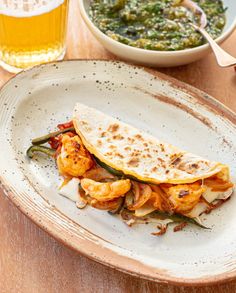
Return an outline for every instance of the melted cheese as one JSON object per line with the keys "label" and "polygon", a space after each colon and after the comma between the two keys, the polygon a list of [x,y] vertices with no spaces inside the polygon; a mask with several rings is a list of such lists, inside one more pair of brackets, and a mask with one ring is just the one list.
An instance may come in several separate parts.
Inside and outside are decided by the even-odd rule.
{"label": "melted cheese", "polygon": [[[206,189],[202,196],[209,204],[221,199],[225,200],[231,196],[233,191],[233,188],[229,188],[228,190],[224,191],[212,191],[211,188],[205,186]],[[199,202],[186,216],[193,218],[194,218],[198,217],[208,209],[208,204],[205,202]]]}
{"label": "melted cheese", "polygon": [[59,188],[59,194],[60,194],[66,197],[75,202],[77,202],[79,199],[79,195],[78,186],[80,182],[81,181],[77,178],[72,178],[67,184],[63,184],[62,187]]}
{"label": "melted cheese", "polygon": [[212,189],[208,187],[206,187],[206,189],[202,196],[207,202],[211,203],[215,201],[215,200],[224,199],[224,200],[231,196],[232,192],[233,192],[233,188],[229,188],[228,190],[224,191],[212,191]]}
{"label": "melted cheese", "polygon": [[71,180],[66,183],[64,182],[60,188],[59,186],[59,194],[60,194],[75,202],[76,202],[76,206],[80,209],[83,209],[87,204],[87,202],[82,199],[80,195],[78,185],[79,187],[80,181],[78,178],[72,178]]}
{"label": "melted cheese", "polygon": [[208,204],[204,202],[199,202],[186,216],[191,218],[195,218],[199,216],[207,210],[208,206]]}

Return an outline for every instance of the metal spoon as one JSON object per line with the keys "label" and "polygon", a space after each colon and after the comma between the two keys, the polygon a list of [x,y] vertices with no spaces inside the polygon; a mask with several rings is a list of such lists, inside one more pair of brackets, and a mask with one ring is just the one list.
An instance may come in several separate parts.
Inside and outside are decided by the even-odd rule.
{"label": "metal spoon", "polygon": [[192,24],[193,27],[203,35],[210,45],[214,53],[218,63],[221,67],[226,67],[235,66],[236,64],[236,58],[232,56],[222,49],[213,39],[207,32],[204,28],[206,27],[207,23],[207,18],[205,13],[196,3],[191,0],[184,0],[179,4],[191,10],[195,14],[199,14],[200,16],[200,25]]}

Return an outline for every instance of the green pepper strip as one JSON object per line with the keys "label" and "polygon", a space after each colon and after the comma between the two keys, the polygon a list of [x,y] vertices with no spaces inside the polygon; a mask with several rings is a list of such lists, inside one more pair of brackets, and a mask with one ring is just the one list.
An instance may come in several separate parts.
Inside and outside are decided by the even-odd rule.
{"label": "green pepper strip", "polygon": [[75,131],[75,128],[73,127],[69,127],[71,128],[66,128],[61,130],[50,133],[44,136],[33,139],[32,142],[33,145],[39,145],[43,144],[47,142],[53,137],[55,137],[61,134],[71,131]]}
{"label": "green pepper strip", "polygon": [[163,219],[170,219],[174,221],[172,222],[185,222],[193,224],[198,226],[204,229],[210,229],[210,228],[205,226],[198,222],[193,218],[190,218],[183,215],[177,214],[175,214],[171,215],[171,214],[159,211],[155,211],[150,214],[151,217]]}
{"label": "green pepper strip", "polygon": [[26,153],[27,155],[30,159],[33,158],[35,152],[40,152],[45,154],[49,156],[54,156],[56,151],[55,150],[48,147],[37,145],[29,147]]}
{"label": "green pepper strip", "polygon": [[113,175],[117,176],[118,177],[123,177],[124,175],[125,174],[121,171],[117,171],[119,170],[114,169],[101,161],[96,157],[94,155],[94,158],[98,165],[99,165],[103,168],[107,170],[107,171]]}
{"label": "green pepper strip", "polygon": [[94,156],[94,158],[98,165],[99,165],[113,175],[118,177],[121,178],[126,178],[142,183],[147,183],[154,184],[151,182],[140,180],[135,177],[131,175],[127,175],[121,171],[119,170],[117,170],[109,166],[103,162],[98,159],[98,158]]}

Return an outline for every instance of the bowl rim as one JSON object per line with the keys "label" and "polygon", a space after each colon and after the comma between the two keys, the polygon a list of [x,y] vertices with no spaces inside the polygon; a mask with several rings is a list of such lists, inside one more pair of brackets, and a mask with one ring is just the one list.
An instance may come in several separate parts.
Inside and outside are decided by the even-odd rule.
{"label": "bowl rim", "polygon": [[[85,244],[81,241],[77,242],[72,232],[68,228],[66,229],[67,237],[63,237],[64,228],[55,224],[55,217],[60,216],[62,221],[66,220],[73,227],[79,225],[63,214],[63,213],[53,206],[51,206],[51,210],[53,210],[53,215],[49,214],[48,218],[43,216],[45,211],[42,207],[38,208],[35,203],[30,201],[31,204],[25,204],[25,196],[31,196],[27,193],[17,197],[6,182],[3,174],[0,174],[0,186],[3,192],[24,215],[35,223],[40,228],[53,237],[65,246],[87,257],[92,260],[117,270],[139,278],[163,284],[170,284],[178,286],[196,286],[217,285],[235,280],[236,276],[236,272],[235,270],[218,274],[214,276],[207,276],[194,279],[187,279],[170,276],[153,271],[143,272],[139,270],[132,270],[132,268],[136,267],[131,258],[121,256],[121,260],[117,266],[112,262],[113,256],[105,261],[104,261],[102,257],[96,257],[93,249],[96,249],[96,245],[88,246],[88,240]],[[91,62],[116,63],[126,64],[126,66],[133,68],[139,68],[152,75],[157,76],[162,79],[171,82],[176,87],[188,91],[213,110],[218,112],[220,115],[224,114],[226,118],[233,122],[236,126],[236,113],[220,102],[209,95],[198,89],[185,83],[168,76],[155,70],[141,66],[133,65],[129,63],[120,61],[95,59],[71,59],[69,60],[54,61],[43,64],[37,65],[31,68],[24,70],[10,78],[3,86],[0,91],[0,93],[4,92],[7,88],[12,86],[12,84],[17,78],[21,78],[26,73],[34,74],[42,69],[62,63],[76,64],[80,62]],[[48,202],[43,200],[43,206],[48,208]],[[110,249],[107,247],[105,251],[111,253]],[[141,266],[145,269],[146,265]]]}
{"label": "bowl rim", "polygon": [[[128,50],[131,52],[129,53],[143,54],[151,56],[159,55],[162,56],[175,56],[187,54],[193,54],[197,52],[201,52],[210,48],[210,46],[208,43],[192,48],[185,49],[181,50],[171,51],[159,51],[133,47],[122,43],[111,38],[101,31],[93,22],[89,16],[85,8],[84,1],[86,0],[78,0],[80,11],[83,19],[91,31],[92,32],[102,38],[107,42],[114,46],[121,49],[122,50]],[[229,37],[233,32],[236,27],[236,14],[233,21],[231,24],[228,29],[224,32],[217,38],[214,40],[219,44]]]}

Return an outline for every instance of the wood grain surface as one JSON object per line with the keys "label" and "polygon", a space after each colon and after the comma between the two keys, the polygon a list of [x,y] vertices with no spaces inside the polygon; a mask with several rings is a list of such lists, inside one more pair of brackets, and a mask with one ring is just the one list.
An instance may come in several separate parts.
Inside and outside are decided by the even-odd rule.
{"label": "wood grain surface", "polygon": [[[198,288],[194,287],[178,287],[167,285],[162,285],[138,279],[96,263],[70,250],[59,243],[40,229],[27,218],[0,192],[0,293],[68,293],[79,292],[83,293],[92,292],[104,292],[119,293],[124,292],[133,293],[149,292],[172,293],[220,293],[236,293],[236,282],[221,285]],[[159,69],[163,72],[197,87],[209,93],[236,112],[236,73],[232,68],[226,69],[221,69],[217,66],[212,53],[204,59],[191,65],[175,68]],[[106,51],[91,35],[80,18],[77,0],[71,0],[69,18],[68,47],[66,59],[81,58],[114,59],[115,57]],[[236,56],[236,31],[225,43],[223,47]],[[13,75],[0,68],[0,87]]]}

